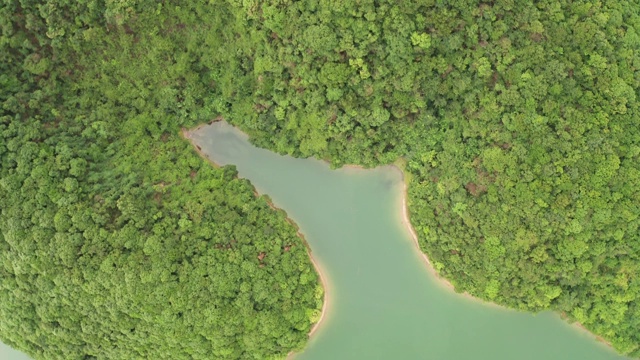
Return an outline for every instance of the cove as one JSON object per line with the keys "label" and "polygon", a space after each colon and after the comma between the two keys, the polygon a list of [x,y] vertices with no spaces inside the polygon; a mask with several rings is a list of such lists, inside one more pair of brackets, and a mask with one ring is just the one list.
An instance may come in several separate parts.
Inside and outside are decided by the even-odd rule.
{"label": "cove", "polygon": [[556,313],[544,312],[536,315],[500,308],[457,294],[449,289],[428,270],[402,221],[403,182],[401,173],[393,167],[382,167],[370,170],[347,168],[332,170],[323,161],[282,156],[250,144],[246,135],[224,122],[217,122],[188,132],[190,140],[212,161],[220,165],[234,164],[240,176],[251,181],[259,193],[269,195],[276,206],[285,210],[304,235],[321,269],[328,293],[326,313],[308,345],[301,353],[292,355],[295,359],[489,359],[494,360],[563,359],[624,359],[605,345],[596,341],[594,336],[562,320]]}

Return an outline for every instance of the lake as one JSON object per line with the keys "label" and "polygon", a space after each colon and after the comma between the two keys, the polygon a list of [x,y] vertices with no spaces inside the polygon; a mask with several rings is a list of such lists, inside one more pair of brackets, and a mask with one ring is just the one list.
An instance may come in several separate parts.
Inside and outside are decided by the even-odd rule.
{"label": "lake", "polygon": [[[326,163],[312,159],[297,159],[254,147],[247,140],[246,136],[226,123],[218,122],[191,133],[191,138],[211,160],[221,165],[235,164],[241,176],[250,180],[261,194],[266,194],[296,222],[307,240],[327,282],[328,304],[326,315],[304,351],[292,357],[303,360],[322,359],[423,359],[446,360],[478,359],[497,360],[569,359],[592,360],[624,359],[589,334],[565,322],[556,314],[547,312],[536,315],[509,310],[468,298],[452,291],[429,271],[402,220],[402,174],[392,167],[363,170],[351,168],[332,171]],[[25,360],[29,357],[0,343],[0,360]]]}
{"label": "lake", "polygon": [[266,194],[298,224],[323,272],[328,288],[329,302],[326,315],[307,347],[296,359],[487,359],[495,360],[572,359],[590,360],[625,359],[587,333],[569,324],[553,313],[531,314],[509,310],[468,298],[449,289],[429,271],[402,220],[403,179],[400,171],[391,167],[363,170],[352,168],[333,170],[326,163],[313,159],[297,159],[254,147],[247,141],[247,136],[223,121],[191,131],[191,138],[211,160],[220,165],[231,164],[236,165],[240,177],[249,179],[261,194]]}

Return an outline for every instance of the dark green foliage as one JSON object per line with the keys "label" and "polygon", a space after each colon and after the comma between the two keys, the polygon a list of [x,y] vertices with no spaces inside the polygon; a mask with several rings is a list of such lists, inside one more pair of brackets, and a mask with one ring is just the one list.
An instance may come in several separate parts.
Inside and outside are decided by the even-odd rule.
{"label": "dark green foliage", "polygon": [[452,280],[457,289],[508,306],[527,310],[556,309],[609,341],[621,352],[640,357],[640,241],[638,234],[640,207],[640,142],[638,96],[640,81],[640,4],[636,1],[491,1],[361,1],[308,1],[236,1],[239,22],[247,24],[228,48],[237,56],[220,66],[243,77],[227,81],[224,76],[217,78],[222,97],[229,106],[217,108],[224,116],[250,133],[257,144],[284,153],[329,159],[336,167],[349,162],[372,167],[404,156],[410,176],[409,200],[412,218],[422,246],[444,276]]}
{"label": "dark green foliage", "polygon": [[[214,168],[198,157],[179,135],[180,128],[211,118],[210,105],[200,98],[208,83],[199,82],[206,71],[188,55],[197,32],[184,26],[192,12],[172,7],[170,13],[155,3],[148,14],[132,8],[112,8],[98,1],[53,3],[10,2],[0,5],[1,36],[0,108],[0,339],[38,359],[141,359],[284,358],[289,351],[302,348],[322,304],[322,290],[303,243],[283,212],[274,212],[263,197],[256,198],[248,181],[237,179],[234,167]],[[211,32],[222,23],[215,15],[209,15]]]}
{"label": "dark green foliage", "polygon": [[[0,197],[3,248],[2,336],[35,354],[53,339],[68,339],[52,351],[75,351],[73,354],[115,351],[114,343],[136,345],[115,330],[97,341],[71,331],[82,327],[83,334],[115,326],[120,331],[134,321],[159,332],[158,342],[168,342],[173,331],[155,326],[174,326],[155,302],[159,294],[170,294],[181,310],[185,300],[162,279],[180,279],[180,269],[202,255],[198,242],[229,244],[228,235],[253,240],[236,251],[255,265],[262,245],[279,238],[282,243],[299,241],[229,170],[209,170],[176,139],[178,128],[222,116],[250,134],[258,145],[298,156],[329,158],[334,166],[353,162],[367,167],[405,158],[409,180],[409,204],[422,247],[459,290],[521,310],[557,309],[608,340],[621,352],[640,357],[640,195],[638,90],[640,88],[640,4],[636,1],[281,1],[4,2],[0,8],[1,43]],[[253,320],[251,313],[221,311],[207,317],[231,326],[210,345],[230,357],[267,356],[300,346],[309,325],[304,309],[317,309],[317,284],[301,246],[257,270],[282,274],[290,268],[314,279],[298,288],[303,295],[269,291],[270,296],[288,298],[275,302],[271,315],[289,318],[275,321],[272,343],[221,315]],[[228,275],[213,292],[221,297],[261,282],[259,275],[245,282],[235,278],[235,257],[214,246],[211,259]],[[144,275],[132,284],[147,286],[145,274],[158,282],[148,288],[153,293],[119,291],[133,274]],[[104,310],[94,322],[72,295]],[[216,301],[188,302],[209,311]],[[178,343],[201,351],[197,338]],[[260,232],[243,223],[246,217],[258,228],[274,223]],[[207,292],[184,274],[187,286]],[[141,309],[117,301],[136,300]],[[123,319],[121,327],[104,319]]]}

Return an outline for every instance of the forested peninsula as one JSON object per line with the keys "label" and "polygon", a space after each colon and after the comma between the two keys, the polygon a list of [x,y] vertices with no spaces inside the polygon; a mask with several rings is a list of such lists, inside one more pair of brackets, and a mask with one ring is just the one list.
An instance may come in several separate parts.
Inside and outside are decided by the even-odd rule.
{"label": "forested peninsula", "polygon": [[325,159],[334,165],[355,164],[372,167],[404,158],[408,185],[408,205],[422,251],[427,253],[437,270],[459,290],[506,306],[529,311],[555,309],[611,343],[618,352],[640,358],[640,238],[640,135],[637,98],[640,85],[640,1],[437,1],[194,0],[190,1],[4,0],[0,12],[0,340],[39,359],[152,358],[156,359],[279,358],[303,347],[322,306],[322,289],[302,242],[283,213],[271,209],[246,180],[237,179],[234,167],[212,168],[179,135],[181,129],[222,117],[249,134],[255,144],[284,154]]}

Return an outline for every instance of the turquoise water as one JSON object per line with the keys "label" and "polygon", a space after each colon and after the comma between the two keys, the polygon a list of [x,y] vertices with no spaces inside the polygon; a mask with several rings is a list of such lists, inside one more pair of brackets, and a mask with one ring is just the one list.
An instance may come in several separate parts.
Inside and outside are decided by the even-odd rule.
{"label": "turquoise water", "polygon": [[[270,195],[276,206],[283,208],[300,227],[322,269],[328,283],[329,303],[326,316],[304,351],[296,355],[295,359],[413,359],[458,360],[466,359],[509,360],[547,359],[552,360],[597,360],[624,359],[586,333],[568,324],[552,313],[533,315],[499,308],[470,299],[449,290],[429,272],[401,220],[402,179],[399,171],[389,167],[370,170],[342,169],[333,171],[324,163],[311,159],[296,159],[279,155],[250,145],[243,134],[224,123],[215,123],[192,134],[193,139],[211,159],[220,164],[235,164],[241,177],[248,178],[260,192]],[[27,360],[27,356],[0,343],[0,360]]]}
{"label": "turquoise water", "polygon": [[329,305],[326,317],[304,351],[296,355],[295,359],[489,359],[493,360],[574,359],[587,360],[624,359],[590,335],[568,324],[551,312],[534,315],[500,308],[467,298],[448,289],[428,271],[401,220],[402,179],[399,171],[389,167],[367,170],[348,169],[332,170],[324,163],[317,160],[286,157],[250,145],[245,135],[225,123],[219,122],[199,129],[191,134],[192,139],[210,159],[219,164],[234,164],[242,177],[249,179],[260,192],[270,195],[275,205],[285,210],[300,227],[322,268],[329,285]]}

